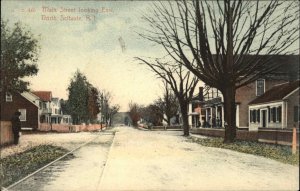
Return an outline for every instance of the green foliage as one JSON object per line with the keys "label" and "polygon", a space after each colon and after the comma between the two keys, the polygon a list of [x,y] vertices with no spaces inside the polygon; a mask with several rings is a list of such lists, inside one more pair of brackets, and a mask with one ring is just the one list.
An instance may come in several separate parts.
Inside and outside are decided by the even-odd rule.
{"label": "green foliage", "polygon": [[59,147],[48,145],[42,145],[33,148],[22,153],[17,154],[0,159],[1,166],[2,166],[1,170],[2,170],[1,174],[2,186],[6,187],[17,181],[22,178],[35,171],[56,159],[60,157],[68,152],[66,149]]}
{"label": "green foliage", "polygon": [[21,92],[29,89],[28,88],[29,82],[21,78],[28,76],[36,75],[38,71],[37,63],[39,50],[38,41],[33,35],[32,33],[23,27],[22,27],[20,23],[16,23],[12,28],[9,29],[8,22],[1,20],[1,74],[0,78],[1,82],[1,92],[7,92],[5,91],[14,92]]}
{"label": "green foliage", "polygon": [[285,163],[295,165],[299,165],[299,153],[298,151],[295,155],[291,153],[291,147],[289,146],[276,145],[270,144],[262,143],[247,141],[235,141],[234,143],[230,143],[228,144],[224,143],[222,138],[207,138],[203,139],[199,138],[190,138],[194,141],[204,146],[210,147],[214,147],[228,149],[240,152],[256,155],[261,156],[279,161]]}
{"label": "green foliage", "polygon": [[96,119],[97,115],[99,112],[100,103],[99,98],[99,91],[89,83],[85,75],[78,70],[77,70],[72,79],[68,88],[69,94],[67,105],[67,111],[69,111],[72,116],[73,121],[75,124],[79,124],[84,122],[87,123],[92,121]]}

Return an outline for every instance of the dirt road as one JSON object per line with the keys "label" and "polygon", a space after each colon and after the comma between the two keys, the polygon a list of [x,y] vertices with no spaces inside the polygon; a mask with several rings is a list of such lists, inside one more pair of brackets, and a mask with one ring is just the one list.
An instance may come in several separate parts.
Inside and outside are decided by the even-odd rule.
{"label": "dirt road", "polygon": [[[182,136],[182,132],[178,131],[143,131],[127,127],[118,127],[113,130],[117,131],[114,137],[111,135],[102,136],[101,133],[92,135],[97,138],[92,142],[74,152],[74,158],[56,163],[15,187],[12,190],[60,191],[59,190],[69,191],[120,190],[297,190],[299,186],[299,179],[298,167],[280,163],[266,158],[245,154],[223,149],[204,147],[198,144],[187,142],[186,138]],[[86,134],[77,134],[76,137],[87,136]]]}
{"label": "dirt road", "polygon": [[119,128],[114,141],[101,182],[97,190],[298,190],[299,186],[299,177],[298,168],[293,166],[284,164],[265,158],[222,149],[204,147],[198,144],[186,142],[186,138],[182,137],[182,132],[174,131],[141,131],[130,128]]}

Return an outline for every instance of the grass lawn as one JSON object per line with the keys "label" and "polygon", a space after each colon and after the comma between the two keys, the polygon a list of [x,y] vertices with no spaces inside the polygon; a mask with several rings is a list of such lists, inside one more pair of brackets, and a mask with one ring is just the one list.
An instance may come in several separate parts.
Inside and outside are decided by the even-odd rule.
{"label": "grass lawn", "polygon": [[292,154],[290,146],[285,146],[277,145],[262,143],[247,141],[237,141],[233,143],[228,144],[224,144],[223,142],[223,138],[201,138],[191,137],[190,136],[189,141],[195,142],[201,145],[209,147],[214,147],[228,149],[240,152],[256,155],[261,156],[279,161],[283,163],[285,163],[290,164],[295,166],[299,166],[299,149],[296,154]]}
{"label": "grass lawn", "polygon": [[24,177],[56,159],[61,156],[65,154],[70,151],[63,148],[49,145],[41,145],[28,150],[22,153],[17,154],[0,159],[1,170],[0,173],[1,184],[0,185],[6,187],[10,185]]}

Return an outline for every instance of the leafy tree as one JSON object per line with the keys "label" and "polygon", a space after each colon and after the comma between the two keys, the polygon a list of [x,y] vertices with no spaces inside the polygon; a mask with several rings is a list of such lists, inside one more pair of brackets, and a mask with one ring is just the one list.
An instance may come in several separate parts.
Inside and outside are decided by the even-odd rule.
{"label": "leafy tree", "polygon": [[1,20],[1,60],[0,83],[1,87],[0,91],[1,95],[1,99],[5,98],[6,92],[22,92],[28,90],[29,82],[24,80],[23,78],[29,76],[36,75],[38,71],[37,63],[39,51],[38,41],[34,35],[28,30],[23,27],[20,23],[16,23],[12,28],[9,29],[8,22]]}
{"label": "leafy tree", "polygon": [[146,107],[141,108],[141,117],[146,121],[153,124],[153,125],[157,126],[162,125],[163,114],[158,106],[159,105],[151,104]]}
{"label": "leafy tree", "polygon": [[97,119],[97,115],[100,111],[100,98],[99,96],[100,94],[97,88],[94,87],[90,84],[88,84],[88,104],[89,120],[93,122],[94,121]]}
{"label": "leafy tree", "polygon": [[100,98],[99,90],[89,83],[85,75],[78,70],[77,70],[74,75],[70,82],[70,84],[67,90],[68,90],[69,94],[67,104],[67,110],[71,115],[73,119],[74,124],[79,124],[84,122],[87,123],[93,122],[97,119],[97,115],[100,111]]}
{"label": "leafy tree", "polygon": [[60,99],[60,104],[62,113],[65,114],[70,114],[70,112],[68,108],[68,101],[63,99]]}
{"label": "leafy tree", "polygon": [[79,124],[84,122],[86,123],[88,119],[89,115],[88,108],[88,96],[89,98],[88,89],[88,82],[85,75],[83,74],[78,70],[77,70],[72,79],[68,88],[69,93],[68,100],[68,108],[72,117],[74,124]]}
{"label": "leafy tree", "polygon": [[217,1],[181,0],[174,2],[169,1],[167,2],[154,3],[151,14],[143,16],[149,27],[141,36],[163,47],[170,58],[177,64],[184,66],[205,83],[220,90],[224,98],[224,110],[226,126],[224,142],[229,143],[234,141],[236,137],[236,107],[235,94],[237,89],[246,85],[262,77],[275,71],[280,65],[272,60],[274,55],[286,55],[294,53],[299,49],[299,44],[294,44],[299,42],[299,1],[284,1],[278,0],[266,1],[260,0],[252,1],[230,0]]}

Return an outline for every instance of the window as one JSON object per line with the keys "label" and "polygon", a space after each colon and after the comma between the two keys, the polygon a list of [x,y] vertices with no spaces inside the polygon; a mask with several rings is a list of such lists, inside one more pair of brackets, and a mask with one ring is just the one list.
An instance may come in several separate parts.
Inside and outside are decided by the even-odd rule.
{"label": "window", "polygon": [[265,90],[265,80],[263,79],[258,79],[256,82],[256,96],[260,96],[260,95],[264,94]]}
{"label": "window", "polygon": [[300,120],[300,107],[298,106],[294,106],[294,122],[299,122]]}
{"label": "window", "polygon": [[6,92],[6,102],[12,102],[12,94],[8,92]]}
{"label": "window", "polygon": [[250,110],[250,122],[253,123],[257,123],[255,122],[259,123],[260,121],[260,109],[256,110]]}
{"label": "window", "polygon": [[269,108],[269,123],[270,121],[275,123],[276,122],[281,122],[282,108],[280,105],[279,107],[277,107]]}
{"label": "window", "polygon": [[20,121],[26,121],[26,109],[21,109],[17,110],[22,113],[21,114],[19,118],[20,118]]}

